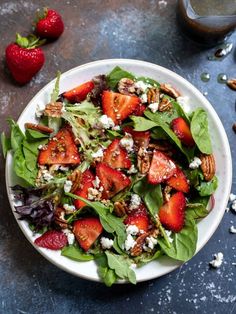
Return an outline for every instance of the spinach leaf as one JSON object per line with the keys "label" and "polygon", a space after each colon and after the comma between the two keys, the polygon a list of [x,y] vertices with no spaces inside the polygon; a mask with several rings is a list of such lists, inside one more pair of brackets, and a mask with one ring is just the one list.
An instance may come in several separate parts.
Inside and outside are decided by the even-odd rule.
{"label": "spinach leaf", "polygon": [[131,265],[131,261],[127,259],[127,257],[115,254],[108,251],[105,251],[105,253],[107,257],[108,266],[115,271],[116,274],[119,278],[124,279],[128,279],[131,283],[136,284],[136,277],[135,273],[130,267]]}
{"label": "spinach leaf", "polygon": [[191,186],[196,187],[199,185],[200,180],[199,175],[201,171],[200,169],[194,169],[192,170],[188,169],[184,171]]}
{"label": "spinach leaf", "polygon": [[114,270],[109,268],[106,255],[104,254],[99,254],[95,256],[95,260],[98,266],[98,273],[101,279],[102,279],[106,286],[110,287],[112,284],[116,282],[117,278],[117,276]]}
{"label": "spinach leaf", "polygon": [[21,146],[21,142],[22,142],[25,136],[24,135],[19,126],[11,119],[7,119],[8,122],[11,128],[11,136],[10,134],[11,142],[11,148],[12,148],[14,152]]}
{"label": "spinach leaf", "polygon": [[59,88],[60,78],[61,74],[59,70],[57,73],[57,76],[54,88],[51,94],[50,102],[56,102],[57,98],[58,100],[59,92]]}
{"label": "spinach leaf", "polygon": [[136,77],[133,74],[124,70],[118,66],[116,66],[107,76],[107,83],[110,88],[114,90],[117,86],[118,82],[123,78],[135,79],[134,78]]}
{"label": "spinach leaf", "polygon": [[34,186],[35,184],[35,173],[32,173],[27,167],[26,161],[24,156],[23,151],[21,147],[19,147],[15,152],[13,158],[13,164],[14,170],[17,176],[24,180],[24,185],[28,186],[29,185]]}
{"label": "spinach leaf", "polygon": [[209,213],[209,212],[206,208],[202,203],[188,203],[186,206],[186,214],[189,218],[196,219],[200,219],[206,217]]}
{"label": "spinach leaf", "polygon": [[6,136],[4,132],[2,132],[1,135],[1,144],[4,158],[6,157],[7,153],[11,148],[11,139]]}
{"label": "spinach leaf", "polygon": [[193,114],[191,121],[190,127],[193,138],[197,146],[201,152],[207,154],[211,154],[212,150],[211,141],[208,128],[208,123],[207,114],[205,110],[201,108],[197,108]]}
{"label": "spinach leaf", "polygon": [[71,245],[64,247],[61,252],[61,255],[69,258],[76,261],[89,261],[94,259],[93,255],[88,254],[83,252],[77,245]]}
{"label": "spinach leaf", "polygon": [[217,188],[218,186],[218,180],[216,176],[214,176],[212,180],[208,182],[201,182],[199,186],[198,186],[195,188],[199,191],[199,195],[202,196],[208,196],[212,195]]}
{"label": "spinach leaf", "polygon": [[27,140],[31,142],[34,141],[38,141],[36,140],[42,139],[49,138],[49,135],[48,134],[37,131],[36,130],[26,129],[25,134]]}
{"label": "spinach leaf", "polygon": [[164,130],[160,127],[156,127],[152,129],[151,132],[151,138],[157,140],[164,140],[168,139],[168,137]]}
{"label": "spinach leaf", "polygon": [[159,87],[160,86],[160,82],[159,84],[156,80],[146,77],[143,76],[141,77],[136,78],[136,81],[142,81],[147,84],[149,84],[155,87]]}
{"label": "spinach leaf", "polygon": [[139,256],[135,258],[134,259],[135,263],[138,264],[139,267],[144,265],[145,264],[157,259],[164,254],[163,253],[161,250],[157,250],[154,254],[146,253],[144,253]]}
{"label": "spinach leaf", "polygon": [[198,230],[195,222],[192,218],[187,215],[186,214],[185,223],[185,224],[182,230],[178,233],[174,233],[173,241],[170,248],[167,246],[165,241],[161,238],[158,239],[158,242],[161,248],[167,256],[168,256],[174,259],[182,261],[187,261],[192,258],[196,250],[196,247],[198,235]]}
{"label": "spinach leaf", "polygon": [[133,120],[134,124],[134,130],[137,131],[144,131],[148,130],[157,126],[156,122],[154,122],[143,117],[134,116],[130,116],[130,119]]}

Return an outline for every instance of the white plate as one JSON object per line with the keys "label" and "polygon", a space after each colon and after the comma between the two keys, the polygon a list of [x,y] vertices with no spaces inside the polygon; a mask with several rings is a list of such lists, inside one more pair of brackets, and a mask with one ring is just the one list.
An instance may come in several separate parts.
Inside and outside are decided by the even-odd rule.
{"label": "white plate", "polygon": [[[198,223],[198,227],[199,233],[196,253],[204,246],[211,237],[217,228],[225,211],[231,187],[232,177],[232,166],[231,155],[228,140],[225,131],[221,122],[215,111],[206,98],[192,85],[182,77],[171,71],[160,66],[146,62],[134,60],[122,59],[112,59],[110,60],[103,60],[90,63],[80,66],[68,71],[61,76],[60,87],[60,92],[68,90],[84,82],[89,80],[96,75],[108,73],[117,65],[139,76],[146,76],[154,79],[160,82],[170,83],[178,89],[183,96],[187,96],[191,101],[190,106],[192,110],[197,107],[202,106],[208,113],[209,121],[209,125],[213,146],[214,155],[216,160],[217,174],[219,181],[219,186],[215,194],[215,207],[208,216]],[[97,267],[93,261],[87,262],[76,262],[60,255],[60,253],[37,247],[33,243],[34,239],[26,221],[16,220],[28,240],[41,254],[51,262],[60,268],[74,275],[87,279],[96,281],[100,280],[97,273]],[[155,278],[171,272],[182,264],[167,257],[163,257],[136,270],[137,281],[139,282]],[[41,103],[45,104],[49,102],[50,95],[54,86],[55,80],[45,86],[30,102],[20,116],[18,123],[23,130],[24,128],[24,123],[35,120],[34,116],[36,105]],[[9,152],[6,162],[6,185],[10,204],[16,219],[18,218],[14,211],[11,191],[9,187],[14,185],[18,182],[13,172],[13,163],[12,156]]]}

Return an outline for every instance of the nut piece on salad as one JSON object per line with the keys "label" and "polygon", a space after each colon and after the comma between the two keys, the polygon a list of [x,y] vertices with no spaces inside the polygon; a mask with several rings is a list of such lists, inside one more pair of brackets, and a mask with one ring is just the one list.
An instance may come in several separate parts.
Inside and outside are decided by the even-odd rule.
{"label": "nut piece on salad", "polygon": [[122,94],[127,95],[131,95],[135,93],[136,89],[135,84],[133,80],[128,78],[124,78],[120,80],[118,84],[118,91]]}
{"label": "nut piece on salad", "polygon": [[160,101],[158,109],[160,112],[169,111],[172,109],[172,105],[171,100],[166,97],[162,97],[161,102]]}
{"label": "nut piece on salad", "polygon": [[214,176],[216,171],[215,160],[213,154],[208,155],[204,154],[201,154],[200,156],[201,164],[200,166],[202,170],[204,177],[206,181],[211,181]]}
{"label": "nut piece on salad", "polygon": [[150,88],[149,90],[148,88],[147,97],[148,104],[155,103],[159,103],[160,99],[160,90],[157,88]]}
{"label": "nut piece on salad", "polygon": [[162,92],[174,98],[179,98],[177,97],[181,96],[180,92],[176,89],[170,84],[169,84],[164,83],[160,85],[160,88]]}

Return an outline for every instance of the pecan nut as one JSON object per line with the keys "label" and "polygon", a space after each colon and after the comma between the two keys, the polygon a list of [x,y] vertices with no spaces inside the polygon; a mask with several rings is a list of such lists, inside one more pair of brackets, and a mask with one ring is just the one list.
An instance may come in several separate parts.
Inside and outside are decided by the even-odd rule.
{"label": "pecan nut", "polygon": [[128,207],[125,201],[123,200],[119,201],[118,201],[114,203],[114,213],[117,215],[115,216],[121,217],[125,216],[128,210]]}
{"label": "pecan nut", "polygon": [[159,103],[160,99],[160,92],[158,88],[150,88],[147,93],[147,100],[149,104],[154,103]]}
{"label": "pecan nut", "polygon": [[56,224],[62,228],[62,229],[66,229],[68,226],[67,222],[65,218],[65,213],[64,209],[63,209],[59,207],[57,207],[54,213],[55,223]]}
{"label": "pecan nut", "polygon": [[54,131],[53,129],[43,125],[39,124],[29,123],[25,123],[25,125],[24,125],[26,129],[30,129],[38,131],[45,133],[49,133],[49,134],[53,132]]}
{"label": "pecan nut", "polygon": [[166,97],[165,98],[164,96],[159,104],[158,110],[161,112],[168,111],[170,111],[172,108],[172,104],[170,100]]}
{"label": "pecan nut", "polygon": [[69,179],[72,183],[72,186],[70,192],[73,193],[77,190],[80,186],[82,175],[81,171],[77,169],[75,169],[68,177],[68,181]]}
{"label": "pecan nut", "polygon": [[231,89],[236,90],[236,79],[229,79],[227,82],[227,84]]}
{"label": "pecan nut", "polygon": [[172,85],[164,83],[160,85],[160,88],[162,92],[174,98],[176,98],[180,96],[181,96],[180,92],[173,87],[172,86]]}
{"label": "pecan nut", "polygon": [[149,170],[151,162],[151,157],[150,153],[145,149],[146,148],[140,147],[138,151],[137,164],[138,169],[141,174],[146,174]]}
{"label": "pecan nut", "polygon": [[143,245],[145,244],[146,240],[146,239],[150,234],[150,232],[145,232],[147,233],[144,233],[138,236],[137,240],[136,238],[136,243],[133,248],[132,248],[130,252],[131,256],[137,256],[141,255],[141,254],[143,251]]}
{"label": "pecan nut", "polygon": [[201,163],[201,169],[203,173],[205,180],[208,181],[212,180],[213,176],[214,177],[216,169],[215,162],[215,160],[213,154],[208,155],[204,154],[202,154],[200,155]]}
{"label": "pecan nut", "polygon": [[122,94],[126,95],[130,95],[134,94],[136,90],[134,81],[131,79],[127,78],[123,78],[119,81],[118,86],[118,91]]}
{"label": "pecan nut", "polygon": [[63,104],[60,102],[53,102],[48,104],[47,104],[44,111],[44,115],[52,117],[54,117],[58,118],[62,116],[62,114]]}

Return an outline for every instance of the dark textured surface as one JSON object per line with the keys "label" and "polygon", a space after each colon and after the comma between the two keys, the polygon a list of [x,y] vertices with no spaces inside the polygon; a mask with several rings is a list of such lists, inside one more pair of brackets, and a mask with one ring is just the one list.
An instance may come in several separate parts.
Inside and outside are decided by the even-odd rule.
{"label": "dark textured surface", "polygon": [[[16,119],[34,94],[53,78],[58,68],[63,72],[78,65],[94,60],[119,57],[146,60],[167,67],[187,79],[203,92],[208,92],[207,97],[216,110],[227,132],[231,146],[233,161],[236,155],[235,144],[236,137],[231,128],[235,118],[235,100],[236,92],[230,90],[227,86],[217,83],[217,74],[224,72],[231,76],[236,72],[235,51],[221,62],[211,62],[206,59],[210,51],[205,49],[184,38],[176,26],[175,15],[175,0],[161,1],[71,1],[47,1],[47,5],[59,10],[63,16],[66,28],[62,37],[57,41],[45,46],[46,63],[42,70],[28,85],[21,87],[14,84],[8,76],[4,63],[4,47],[14,39],[15,32],[28,33],[35,9],[46,4],[44,1],[0,1],[0,6],[0,126],[1,131],[6,129],[6,117],[11,116]],[[142,313],[236,313],[236,267],[231,264],[236,261],[236,236],[228,232],[230,225],[236,226],[236,216],[233,212],[226,213],[217,231],[208,243],[191,261],[167,276],[133,286],[115,286],[109,289],[100,284],[82,280],[66,273],[52,265],[36,252],[23,236],[12,215],[5,190],[4,163],[2,154],[0,160],[0,214],[0,313],[130,313],[138,311]],[[209,269],[208,263],[212,258],[212,254],[222,251],[225,257],[223,265],[217,270]],[[209,83],[202,83],[199,77],[206,70],[212,75]],[[232,190],[236,192],[236,181],[234,173]],[[230,38],[235,43],[236,33]]]}

